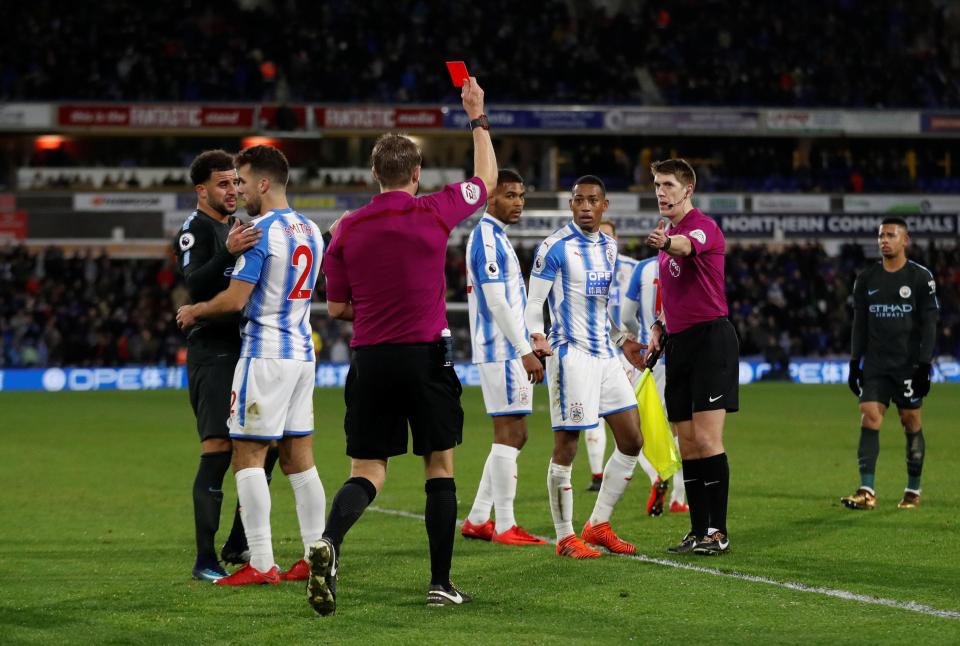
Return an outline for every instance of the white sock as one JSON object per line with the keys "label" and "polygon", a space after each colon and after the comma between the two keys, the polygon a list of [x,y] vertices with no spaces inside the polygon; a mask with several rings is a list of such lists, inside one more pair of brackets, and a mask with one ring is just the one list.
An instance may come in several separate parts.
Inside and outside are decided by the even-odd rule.
{"label": "white sock", "polygon": [[244,468],[236,472],[235,477],[242,521],[251,555],[250,566],[262,572],[267,572],[273,568],[275,563],[273,554],[270,521],[271,499],[264,468]]}
{"label": "white sock", "polygon": [[548,470],[548,476],[547,481],[551,512],[558,540],[562,539],[574,533],[572,524],[573,514],[573,497],[571,479],[572,466],[557,465],[551,461]]}
{"label": "white sock", "polygon": [[597,525],[609,521],[615,506],[622,496],[633,474],[637,461],[636,457],[623,454],[616,448],[605,466],[603,482],[589,521],[591,525]]}
{"label": "white sock", "polygon": [[641,451],[638,457],[637,461],[650,480],[651,485],[655,483],[659,475],[657,471]]}
{"label": "white sock", "polygon": [[606,439],[606,429],[602,421],[596,428],[588,429],[583,432],[590,470],[592,475],[597,475],[603,473],[603,462],[605,453]]}
{"label": "white sock", "polygon": [[686,504],[686,500],[685,487],[682,467],[672,477],[670,501],[671,503],[678,502],[682,504]]}
{"label": "white sock", "polygon": [[508,445],[493,443],[489,458],[491,462],[490,473],[496,519],[495,532],[500,533],[510,530],[516,523],[514,513],[514,501],[516,496],[517,480],[517,460],[520,450]]}
{"label": "white sock", "polygon": [[[672,479],[671,498],[671,503],[678,502],[682,504],[686,504],[686,497],[685,484],[682,467],[674,474]],[[679,438],[674,435],[674,442],[677,449],[678,455],[680,455]]]}
{"label": "white sock", "polygon": [[320,539],[325,528],[325,491],[315,466],[303,472],[289,475],[288,479],[293,489],[296,503],[296,510],[302,539],[304,546],[304,558],[308,556],[309,547]]}
{"label": "white sock", "polygon": [[493,492],[491,482],[491,468],[494,457],[492,449],[486,460],[477,492],[473,505],[466,519],[474,525],[483,525],[490,517],[490,513],[494,503]]}

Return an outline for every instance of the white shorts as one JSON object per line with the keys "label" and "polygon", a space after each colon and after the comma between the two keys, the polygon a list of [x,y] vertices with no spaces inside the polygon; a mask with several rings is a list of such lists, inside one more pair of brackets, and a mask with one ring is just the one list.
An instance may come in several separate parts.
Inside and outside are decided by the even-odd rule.
{"label": "white shorts", "polygon": [[546,364],[552,426],[553,430],[584,430],[596,427],[600,418],[635,407],[637,403],[633,389],[620,362],[616,357],[602,358],[591,355],[569,344],[554,349],[553,355],[549,356]]}
{"label": "white shorts", "polygon": [[[665,406],[664,392],[665,384],[665,366],[664,359],[662,356],[653,369],[653,376],[661,402]],[[625,372],[631,384],[635,388],[639,384],[643,371],[636,368],[629,362],[624,354],[621,351],[618,356]]]}
{"label": "white shorts", "polygon": [[315,379],[315,363],[288,359],[250,358],[241,358],[235,368],[231,396],[230,417],[228,423],[230,438],[257,440],[275,440],[287,436],[303,436],[312,434],[314,429],[313,394]]}
{"label": "white shorts", "polygon": [[480,375],[481,386],[487,414],[491,416],[510,415],[526,415],[532,413],[532,399],[533,387],[530,383],[520,358],[510,360],[477,364]]}

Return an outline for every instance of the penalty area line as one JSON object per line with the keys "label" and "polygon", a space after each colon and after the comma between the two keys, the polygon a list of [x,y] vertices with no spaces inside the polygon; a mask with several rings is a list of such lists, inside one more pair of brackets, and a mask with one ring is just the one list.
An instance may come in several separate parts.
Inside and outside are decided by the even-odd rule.
{"label": "penalty area line", "polygon": [[[718,569],[639,554],[633,555],[608,555],[666,567],[777,587],[798,592],[816,594],[853,602],[886,607],[937,617],[951,619],[960,619],[960,611],[946,610],[911,601],[903,601],[851,592],[846,590],[804,584],[799,582],[783,581],[744,573],[723,571]],[[423,521],[425,516],[420,514],[374,506],[370,506],[368,510],[388,515]],[[543,540],[555,546],[556,540],[549,537],[537,536]],[[461,525],[463,521],[457,520],[457,526]]]}

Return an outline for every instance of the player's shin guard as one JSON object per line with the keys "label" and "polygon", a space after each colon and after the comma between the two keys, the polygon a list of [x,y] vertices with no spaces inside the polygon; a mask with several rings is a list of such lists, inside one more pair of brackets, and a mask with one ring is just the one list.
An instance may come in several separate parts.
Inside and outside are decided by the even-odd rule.
{"label": "player's shin guard", "polygon": [[858,464],[861,483],[861,487],[869,490],[873,492],[875,477],[876,465],[879,453],[879,430],[861,427],[861,432],[858,450]]}
{"label": "player's shin guard", "polygon": [[349,478],[335,495],[331,506],[323,536],[332,542],[338,555],[345,535],[377,495],[376,487],[367,479],[362,477]]}
{"label": "player's shin guard", "polygon": [[916,492],[920,492],[922,471],[925,455],[925,440],[921,429],[914,433],[906,432],[906,462],[908,477],[907,489]]}
{"label": "player's shin guard", "polygon": [[288,479],[293,489],[296,503],[296,510],[302,539],[304,547],[304,559],[308,556],[310,546],[321,538],[325,527],[325,517],[326,506],[325,491],[315,466],[303,472],[289,475]]}
{"label": "player's shin guard", "polygon": [[558,540],[574,534],[572,521],[573,517],[573,496],[571,479],[572,466],[565,466],[556,464],[551,461],[548,470],[547,484],[552,517]]}
{"label": "player's shin guard", "polygon": [[271,498],[263,468],[246,468],[236,472],[235,476],[244,529],[251,554],[250,565],[259,572],[268,572],[275,565],[272,547],[270,522]]}
{"label": "player's shin guard", "polygon": [[193,486],[193,493],[195,524],[197,556],[216,559],[214,540],[219,524],[223,497],[222,486],[225,475],[230,465],[232,453],[229,451],[203,453],[201,457]]}
{"label": "player's shin guard", "polygon": [[517,480],[517,458],[519,454],[519,449],[507,445],[494,443],[491,449],[491,482],[496,520],[495,530],[499,533],[505,532],[516,524],[514,512],[514,501],[516,496]]}
{"label": "player's shin guard", "polygon": [[583,431],[585,445],[591,474],[596,475],[602,473],[604,466],[604,460],[606,441],[606,429],[602,421],[597,427]]}
{"label": "player's shin guard", "polygon": [[431,585],[441,585],[446,586],[450,584],[450,573],[457,516],[457,503],[455,482],[453,478],[433,478],[427,480],[425,484],[426,501],[425,506],[425,524],[429,542],[431,561]]}
{"label": "player's shin guard", "polygon": [[618,449],[614,449],[613,453],[608,461],[604,470],[604,477],[589,523],[595,526],[609,521],[615,506],[624,493],[629,482],[632,478],[638,460],[636,456],[631,456],[621,453]]}
{"label": "player's shin guard", "polygon": [[472,508],[467,517],[470,522],[475,525],[483,525],[490,517],[490,513],[494,503],[494,498],[492,485],[491,481],[492,477],[491,470],[494,459],[494,453],[492,448],[485,462],[477,492]]}
{"label": "player's shin guard", "polygon": [[726,534],[728,533],[726,524],[729,482],[729,468],[727,455],[724,453],[701,459],[701,473],[709,514],[709,526]]}

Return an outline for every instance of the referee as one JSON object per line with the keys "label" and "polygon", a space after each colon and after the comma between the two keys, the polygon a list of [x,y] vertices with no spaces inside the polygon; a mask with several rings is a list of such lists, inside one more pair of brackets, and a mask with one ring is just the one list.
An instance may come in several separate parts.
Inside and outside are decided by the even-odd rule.
{"label": "referee", "polygon": [[656,321],[651,332],[649,354],[664,347],[666,355],[665,399],[668,417],[679,440],[691,522],[691,529],[678,545],[668,549],[669,553],[723,554],[730,548],[726,523],[729,480],[729,467],[723,443],[723,429],[726,413],[738,411],[739,345],[735,330],[727,318],[728,310],[725,294],[725,238],[716,222],[692,206],[691,198],[697,180],[693,168],[684,159],[671,159],[651,164],[660,214],[670,220],[670,229],[662,221],[647,239],[648,246],[659,249],[658,260],[662,294],[662,318]]}
{"label": "referee", "polygon": [[868,510],[876,506],[874,486],[875,471],[879,450],[879,431],[891,398],[897,406],[906,437],[907,486],[898,507],[906,510],[919,506],[921,474],[925,455],[925,445],[921,421],[921,401],[929,393],[931,367],[939,308],[934,277],[926,267],[907,259],[906,249],[910,241],[906,221],[893,217],[882,220],[877,241],[882,259],[858,275],[854,288],[854,318],[852,334],[852,352],[848,384],[860,401],[861,427],[858,456],[861,485],[854,494],[840,500],[849,509]]}
{"label": "referee", "polygon": [[383,134],[376,142],[371,157],[373,174],[382,190],[369,204],[341,218],[323,262],[330,316],[354,321],[353,356],[345,391],[346,453],[352,458],[351,475],[333,499],[324,536],[311,550],[308,598],[315,610],[324,616],[335,612],[336,572],[343,538],[384,485],[388,458],[407,453],[409,423],[415,454],[423,457],[425,468],[425,522],[431,558],[431,580],[427,595],[428,606],[457,605],[472,600],[449,581],[457,511],[452,449],[462,441],[463,412],[460,403],[461,387],[442,337],[446,327],[444,263],[450,230],[485,205],[487,195],[497,184],[497,165],[483,109],[483,91],[472,77],[462,87],[463,106],[470,120],[474,146],[474,177],[423,197],[416,197],[421,173],[421,152],[413,141],[399,134]]}
{"label": "referee", "polygon": [[[192,328],[187,338],[187,370],[190,401],[196,417],[201,443],[201,455],[193,487],[197,555],[192,574],[195,579],[214,581],[228,575],[216,558],[214,542],[220,519],[223,479],[230,465],[232,446],[227,429],[233,373],[240,354],[239,314],[200,322]],[[257,243],[260,235],[258,230],[242,224],[232,216],[237,211],[237,176],[232,155],[221,149],[202,152],[192,163],[189,174],[198,198],[197,209],[183,222],[175,242],[178,263],[193,303],[208,300],[227,287],[236,257]],[[233,563],[240,562],[247,543],[237,511],[233,529],[222,553],[223,559]],[[267,461],[271,469],[277,458],[275,449]]]}

